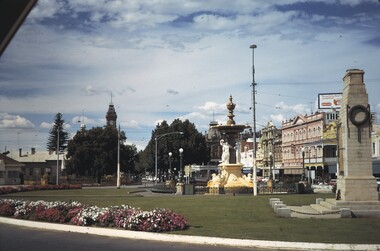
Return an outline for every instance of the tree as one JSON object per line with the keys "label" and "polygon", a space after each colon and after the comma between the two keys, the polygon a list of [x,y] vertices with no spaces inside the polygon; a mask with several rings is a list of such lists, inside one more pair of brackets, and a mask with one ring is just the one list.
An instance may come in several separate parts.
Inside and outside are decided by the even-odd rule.
{"label": "tree", "polygon": [[[66,163],[68,174],[74,174],[81,176],[92,176],[100,183],[101,176],[108,174],[111,175],[116,173],[117,159],[117,154],[118,130],[112,127],[98,127],[88,130],[83,129],[77,132],[73,139],[69,141],[67,155],[68,160]],[[135,169],[134,158],[136,156],[137,150],[135,146],[125,145],[126,137],[123,131],[120,134],[120,165],[122,173],[128,171],[134,173]]]}
{"label": "tree", "polygon": [[57,113],[55,117],[54,124],[50,131],[49,136],[47,143],[47,150],[52,151],[56,151],[57,149],[57,145],[58,133],[59,131],[59,151],[62,151],[66,149],[69,138],[68,132],[64,131],[64,121],[61,113]]}
{"label": "tree", "polygon": [[[190,164],[198,164],[207,163],[210,159],[210,155],[209,150],[206,145],[205,137],[196,129],[195,125],[187,120],[183,121],[179,119],[175,119],[170,125],[165,121],[158,125],[152,133],[151,139],[145,149],[139,153],[139,171],[148,170],[153,172],[155,168],[155,139],[161,135],[168,134],[167,136],[161,137],[157,143],[157,153],[158,159],[157,163],[159,171],[166,172],[169,167],[169,159],[168,154],[172,151],[172,167],[179,168],[180,164],[179,149],[183,147],[183,166]],[[183,132],[183,134],[169,134],[173,132]]]}

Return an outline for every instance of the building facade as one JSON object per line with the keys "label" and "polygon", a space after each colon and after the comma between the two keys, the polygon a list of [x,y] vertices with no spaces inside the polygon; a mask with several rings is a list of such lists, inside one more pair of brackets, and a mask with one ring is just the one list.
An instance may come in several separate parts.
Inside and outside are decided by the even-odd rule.
{"label": "building facade", "polygon": [[380,177],[380,125],[373,125],[372,128],[372,132],[371,136],[372,140],[372,154],[373,170],[374,176],[379,177]]}
{"label": "building facade", "polygon": [[0,185],[15,185],[22,184],[23,179],[22,170],[23,164],[3,154],[0,154]]}
{"label": "building facade", "polygon": [[18,152],[14,151],[10,151],[9,157],[22,164],[21,170],[23,178],[23,184],[29,185],[36,184],[41,184],[41,180],[44,179],[48,182],[52,184],[56,184],[57,172],[57,165],[58,169],[59,176],[60,178],[64,169],[64,163],[63,159],[65,154],[59,154],[59,160],[57,160],[57,155],[51,151],[47,151],[37,152],[33,147],[30,152],[22,152],[20,148]]}
{"label": "building facade", "polygon": [[306,177],[308,173],[307,170],[317,169],[319,167],[323,167],[323,151],[322,146],[323,132],[325,121],[325,113],[321,112],[317,112],[308,116],[300,115],[288,121],[284,121],[282,124],[282,158],[284,173],[284,175],[294,175]]}
{"label": "building facade", "polygon": [[261,131],[261,136],[259,141],[260,143],[260,149],[259,153],[260,161],[260,167],[262,170],[262,176],[272,178],[276,178],[283,174],[282,161],[282,133],[280,129],[276,128],[271,120]]}

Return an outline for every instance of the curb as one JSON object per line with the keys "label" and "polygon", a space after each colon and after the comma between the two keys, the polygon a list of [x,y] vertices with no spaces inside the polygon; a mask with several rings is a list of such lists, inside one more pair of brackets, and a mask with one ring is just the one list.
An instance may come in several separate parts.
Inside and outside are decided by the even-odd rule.
{"label": "curb", "polygon": [[318,243],[296,242],[273,241],[238,239],[213,237],[193,236],[170,234],[133,231],[127,230],[104,228],[78,226],[62,224],[39,222],[0,217],[0,223],[9,224],[26,227],[49,230],[53,230],[78,233],[99,235],[102,236],[123,238],[145,240],[169,242],[173,242],[208,245],[216,245],[249,248],[261,248],[281,250],[364,250],[380,250],[380,244],[330,244]]}

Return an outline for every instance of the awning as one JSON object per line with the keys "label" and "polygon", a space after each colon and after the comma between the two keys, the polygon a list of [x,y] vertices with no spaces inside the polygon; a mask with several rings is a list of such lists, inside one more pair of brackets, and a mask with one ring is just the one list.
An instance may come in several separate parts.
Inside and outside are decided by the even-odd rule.
{"label": "awning", "polygon": [[320,163],[305,163],[305,167],[324,167],[324,163],[318,162]]}
{"label": "awning", "polygon": [[304,169],[299,169],[293,168],[295,169],[284,169],[284,174],[300,175],[304,173]]}

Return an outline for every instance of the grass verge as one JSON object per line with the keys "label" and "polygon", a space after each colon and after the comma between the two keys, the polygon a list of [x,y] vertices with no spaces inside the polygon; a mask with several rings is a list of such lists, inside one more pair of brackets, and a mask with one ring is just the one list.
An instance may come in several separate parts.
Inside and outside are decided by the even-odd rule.
{"label": "grass verge", "polygon": [[288,205],[306,205],[314,203],[316,198],[332,198],[333,194],[260,195],[255,197],[250,195],[242,196],[227,196],[223,195],[217,196],[198,195],[194,196],[180,196],[176,195],[144,197],[136,196],[133,189],[112,189],[92,189],[70,190],[26,192],[2,196],[0,198],[23,198],[28,200],[63,201],[74,200],[86,204],[102,207],[117,205],[128,205],[146,210],[157,208],[167,208],[186,217],[190,225],[189,230],[174,232],[174,234],[246,239],[327,243],[368,244],[380,244],[380,219],[361,218],[343,219],[311,219],[277,218],[269,204],[269,198],[278,197]]}

